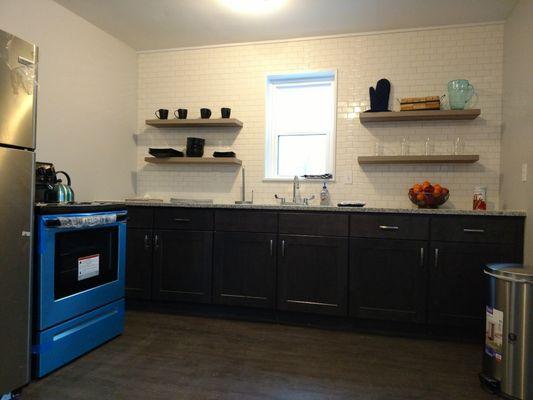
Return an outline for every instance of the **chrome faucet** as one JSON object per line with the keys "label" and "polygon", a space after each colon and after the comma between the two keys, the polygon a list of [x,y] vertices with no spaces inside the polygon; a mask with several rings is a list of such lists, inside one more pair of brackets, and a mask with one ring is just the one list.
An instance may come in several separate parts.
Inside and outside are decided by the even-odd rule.
{"label": "chrome faucet", "polygon": [[314,194],[308,197],[302,198],[300,191],[300,182],[298,176],[294,176],[293,183],[293,195],[292,202],[288,202],[285,197],[278,196],[276,193],[274,196],[277,199],[281,201],[281,205],[309,205],[309,201],[315,198]]}

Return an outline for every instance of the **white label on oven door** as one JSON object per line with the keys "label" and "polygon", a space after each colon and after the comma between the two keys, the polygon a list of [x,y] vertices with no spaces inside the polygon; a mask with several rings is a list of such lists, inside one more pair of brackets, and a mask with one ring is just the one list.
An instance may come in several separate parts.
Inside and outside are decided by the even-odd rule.
{"label": "white label on oven door", "polygon": [[99,258],[100,258],[99,254],[83,257],[78,259],[78,281],[84,280],[99,275]]}

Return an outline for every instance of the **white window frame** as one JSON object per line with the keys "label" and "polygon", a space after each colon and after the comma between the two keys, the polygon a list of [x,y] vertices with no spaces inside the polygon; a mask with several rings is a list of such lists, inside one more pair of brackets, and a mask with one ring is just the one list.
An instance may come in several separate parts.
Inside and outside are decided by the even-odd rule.
{"label": "white window frame", "polygon": [[272,121],[273,97],[271,94],[274,87],[282,85],[307,84],[311,81],[328,80],[332,81],[333,95],[333,120],[329,138],[327,160],[327,171],[323,172],[332,174],[333,177],[327,181],[335,182],[336,150],[336,132],[337,110],[337,69],[330,70],[281,73],[271,74],[266,76],[265,116],[265,126],[266,130],[265,137],[265,146],[264,181],[292,181],[294,177],[282,177],[277,175],[277,167],[278,157],[277,152],[278,146],[277,141],[277,137],[272,130],[271,121]]}

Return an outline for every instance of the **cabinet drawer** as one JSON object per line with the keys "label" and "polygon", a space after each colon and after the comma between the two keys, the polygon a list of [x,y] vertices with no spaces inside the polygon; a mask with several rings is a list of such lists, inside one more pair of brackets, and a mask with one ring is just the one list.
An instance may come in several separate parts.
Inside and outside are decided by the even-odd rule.
{"label": "cabinet drawer", "polygon": [[521,219],[494,217],[469,216],[461,217],[453,216],[455,217],[433,217],[431,223],[431,236],[432,240],[456,242],[498,243],[514,243],[521,241],[523,226],[523,222]]}
{"label": "cabinet drawer", "polygon": [[333,236],[348,236],[348,215],[316,213],[279,213],[279,233],[290,234],[312,235]]}
{"label": "cabinet drawer", "polygon": [[147,207],[127,207],[128,217],[128,224],[127,224],[129,228],[152,228],[153,224],[153,214],[154,216],[153,208]]}
{"label": "cabinet drawer", "polygon": [[425,216],[380,214],[378,215],[354,215],[350,216],[350,236],[355,237],[380,238],[428,240],[429,235],[429,217]]}
{"label": "cabinet drawer", "polygon": [[194,230],[213,230],[213,224],[214,214],[212,210],[175,208],[166,208],[164,209],[155,209],[154,225],[158,229]]}
{"label": "cabinet drawer", "polygon": [[215,211],[215,230],[220,231],[260,232],[269,233],[273,233],[277,232],[278,225],[276,212],[260,211],[244,211],[222,210]]}

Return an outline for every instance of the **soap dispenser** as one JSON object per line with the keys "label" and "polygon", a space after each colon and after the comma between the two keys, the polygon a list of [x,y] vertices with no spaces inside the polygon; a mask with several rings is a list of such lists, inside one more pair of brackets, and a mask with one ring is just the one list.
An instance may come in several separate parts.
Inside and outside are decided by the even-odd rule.
{"label": "soap dispenser", "polygon": [[320,205],[322,206],[326,206],[330,205],[330,195],[329,191],[327,187],[327,183],[325,182],[324,181],[323,187],[320,193]]}

